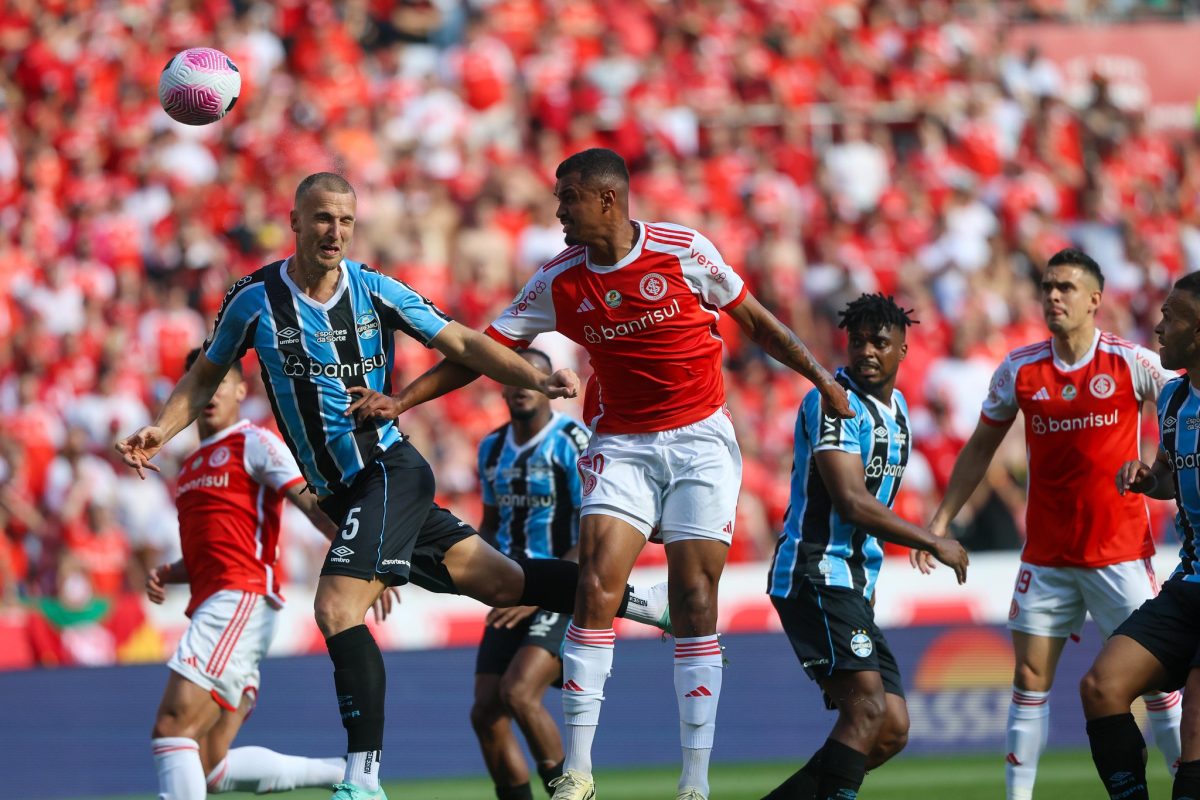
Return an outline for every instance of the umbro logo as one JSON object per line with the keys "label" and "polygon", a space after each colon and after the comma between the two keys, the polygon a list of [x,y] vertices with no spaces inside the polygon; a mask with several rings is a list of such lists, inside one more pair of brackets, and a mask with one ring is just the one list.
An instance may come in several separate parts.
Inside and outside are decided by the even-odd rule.
{"label": "umbro logo", "polygon": [[700,686],[682,696],[689,698],[710,697],[712,696],[712,692],[703,685]]}
{"label": "umbro logo", "polygon": [[300,331],[290,326],[289,326],[277,332],[279,345],[294,344],[299,341]]}
{"label": "umbro logo", "polygon": [[572,680],[568,680],[563,683],[562,689],[566,691],[581,692],[585,690]]}
{"label": "umbro logo", "polygon": [[354,551],[344,545],[343,545],[336,548],[331,551],[334,555],[344,558],[354,553]]}
{"label": "umbro logo", "polygon": [[875,428],[873,432],[876,439],[880,441],[886,441],[888,437],[888,432],[887,428],[883,426],[880,426]]}
{"label": "umbro logo", "polygon": [[1050,400],[1051,398],[1047,388],[1043,385],[1030,399],[1039,401]]}
{"label": "umbro logo", "polygon": [[589,299],[585,297],[578,307],[577,309],[577,313],[583,313],[595,310],[595,307]]}

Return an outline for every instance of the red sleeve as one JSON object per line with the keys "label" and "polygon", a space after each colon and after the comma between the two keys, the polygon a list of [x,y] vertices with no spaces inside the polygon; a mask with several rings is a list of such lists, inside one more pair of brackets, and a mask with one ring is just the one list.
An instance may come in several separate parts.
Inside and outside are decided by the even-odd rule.
{"label": "red sleeve", "polygon": [[744,282],[742,288],[736,298],[729,303],[722,307],[722,310],[727,312],[739,306],[745,299],[748,294],[748,287]]}
{"label": "red sleeve", "polygon": [[985,414],[981,413],[980,417],[980,421],[990,426],[999,428],[1009,426],[1015,418],[1007,420],[995,420]]}
{"label": "red sleeve", "polygon": [[507,347],[513,348],[527,346],[531,343],[522,340],[512,339],[508,337],[499,331],[493,326],[490,325],[485,329],[484,334],[501,344]]}

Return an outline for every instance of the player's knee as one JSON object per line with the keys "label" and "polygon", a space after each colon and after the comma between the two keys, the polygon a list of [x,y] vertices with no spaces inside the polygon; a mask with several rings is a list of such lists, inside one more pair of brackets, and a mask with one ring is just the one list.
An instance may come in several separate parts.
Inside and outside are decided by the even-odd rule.
{"label": "player's knee", "polygon": [[506,678],[500,684],[500,699],[501,705],[519,719],[526,717],[535,705],[541,706],[541,695],[527,681],[517,680],[510,680]]}
{"label": "player's knee", "polygon": [[1120,688],[1100,670],[1093,666],[1082,678],[1079,685],[1080,696],[1085,712],[1092,716],[1096,713],[1101,713],[1114,704],[1128,706],[1131,699],[1122,704]]}
{"label": "player's knee", "polygon": [[332,593],[318,593],[314,603],[314,614],[316,622],[324,637],[328,638],[363,622],[363,614],[355,614],[343,599]]}
{"label": "player's knee", "polygon": [[156,717],[152,732],[152,738],[178,737],[196,739],[200,732],[198,722],[192,719],[182,712],[175,709],[160,709]]}
{"label": "player's knee", "polygon": [[1018,663],[1014,671],[1014,683],[1018,689],[1030,691],[1047,691],[1049,687],[1048,675],[1045,670],[1028,663]]}
{"label": "player's knee", "polygon": [[476,700],[470,711],[470,720],[473,728],[478,734],[490,730],[504,715],[504,709],[495,698],[485,700]]}
{"label": "player's knee", "polygon": [[839,712],[845,723],[854,729],[856,736],[870,741],[878,738],[883,728],[886,717],[886,705],[882,695],[878,696],[859,696],[854,702],[844,704],[839,707]]}
{"label": "player's knee", "polygon": [[605,614],[616,613],[625,594],[626,584],[622,581],[619,586],[608,586],[601,576],[593,572],[581,572],[577,592],[578,602],[586,612]]}
{"label": "player's knee", "polygon": [[681,585],[678,589],[672,586],[671,607],[672,623],[676,630],[708,631],[715,627],[716,615],[716,589],[704,582]]}
{"label": "player's knee", "polygon": [[903,721],[895,720],[889,717],[878,736],[875,747],[869,755],[868,762],[868,769],[872,769],[881,765],[901,752],[907,746],[909,729],[907,717]]}

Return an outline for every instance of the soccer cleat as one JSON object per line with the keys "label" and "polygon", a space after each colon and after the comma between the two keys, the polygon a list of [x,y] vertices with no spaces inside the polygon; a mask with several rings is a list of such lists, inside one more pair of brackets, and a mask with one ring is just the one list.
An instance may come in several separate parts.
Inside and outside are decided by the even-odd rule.
{"label": "soccer cleat", "polygon": [[707,798],[699,789],[692,787],[687,787],[678,794],[676,800],[707,800]]}
{"label": "soccer cleat", "polygon": [[549,786],[555,790],[550,800],[591,800],[596,797],[596,792],[593,777],[573,770],[566,770],[561,776],[551,781]]}
{"label": "soccer cleat", "polygon": [[387,800],[386,795],[382,788],[374,792],[372,792],[349,783],[339,783],[332,786],[335,790],[330,800]]}
{"label": "soccer cleat", "polygon": [[670,617],[669,603],[668,598],[668,584],[665,582],[651,586],[649,590],[657,605],[661,607],[662,611],[654,625],[668,635],[673,635],[673,629]]}

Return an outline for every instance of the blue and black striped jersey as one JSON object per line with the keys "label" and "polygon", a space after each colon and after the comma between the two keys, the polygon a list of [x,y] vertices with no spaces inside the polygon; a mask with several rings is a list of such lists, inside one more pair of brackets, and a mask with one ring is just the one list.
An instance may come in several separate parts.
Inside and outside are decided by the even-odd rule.
{"label": "blue and black striped jersey", "polygon": [[483,503],[499,508],[499,525],[496,535],[496,547],[508,556],[531,558],[559,558],[577,543],[579,530],[578,514],[582,499],[581,482],[576,463],[588,444],[589,431],[570,417],[555,413],[548,424],[531,439],[520,446],[514,442],[510,424],[506,424],[484,438],[479,446],[478,463]]}
{"label": "blue and black striped jersey", "polygon": [[281,432],[311,486],[322,497],[346,488],[357,473],[379,453],[404,438],[393,420],[377,420],[359,424],[355,417],[343,415],[354,398],[347,390],[353,386],[363,386],[389,394],[395,346],[393,332],[401,331],[427,346],[451,319],[409,286],[354,261],[342,261],[340,284],[328,302],[319,303],[304,294],[287,274],[288,260],[272,263],[237,281],[226,295],[204,350],[208,358],[216,364],[231,364],[252,347],[257,353],[264,383]]}
{"label": "blue and black striped jersey", "polygon": [[1174,484],[1177,508],[1176,529],[1181,542],[1180,563],[1169,578],[1200,583],[1197,565],[1196,531],[1200,523],[1200,393],[1190,385],[1189,378],[1185,375],[1168,382],[1162,389],[1157,402],[1161,444],[1170,462]]}
{"label": "blue and black striped jersey", "polygon": [[783,531],[778,540],[769,576],[768,594],[779,597],[792,596],[805,576],[818,584],[852,588],[871,598],[883,557],[882,545],[870,532],[853,527],[838,514],[813,458],[816,451],[837,450],[862,457],[867,490],[889,509],[894,503],[908,459],[911,446],[907,404],[901,392],[894,390],[890,408],[857,386],[843,369],[835,377],[847,389],[851,406],[857,415],[849,420],[823,415],[819,391],[812,389],[801,404],[796,424],[790,501]]}

